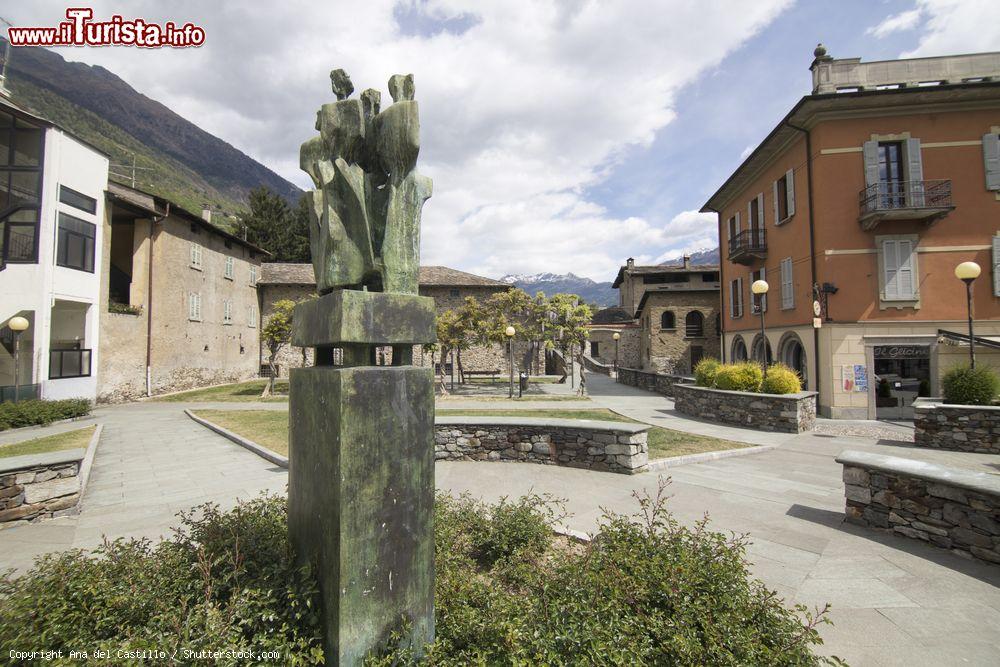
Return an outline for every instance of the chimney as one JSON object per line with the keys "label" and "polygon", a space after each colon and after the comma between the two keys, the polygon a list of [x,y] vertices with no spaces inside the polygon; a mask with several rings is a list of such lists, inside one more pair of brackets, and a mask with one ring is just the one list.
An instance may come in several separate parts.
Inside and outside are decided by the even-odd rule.
{"label": "chimney", "polygon": [[683,268],[687,270],[688,268],[689,270],[691,265],[690,261],[691,259],[690,255],[685,254],[683,257]]}
{"label": "chimney", "polygon": [[211,223],[212,212],[210,208],[203,208],[202,210],[201,217],[207,222]]}
{"label": "chimney", "polygon": [[635,262],[634,258],[630,257],[628,257],[626,265],[628,269],[630,269],[634,268],[635,264]]}

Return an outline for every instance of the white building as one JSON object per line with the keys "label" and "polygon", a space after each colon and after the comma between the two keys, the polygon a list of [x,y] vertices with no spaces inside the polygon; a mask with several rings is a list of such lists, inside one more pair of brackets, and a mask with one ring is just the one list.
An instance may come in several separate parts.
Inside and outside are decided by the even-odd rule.
{"label": "white building", "polygon": [[78,397],[95,399],[98,339],[105,196],[108,182],[109,157],[51,123],[18,108],[7,99],[0,96],[0,324],[0,390],[5,398],[11,398],[14,381],[13,334],[6,323],[14,316],[25,316],[31,325],[21,336],[19,383],[30,386],[27,392],[46,399]]}

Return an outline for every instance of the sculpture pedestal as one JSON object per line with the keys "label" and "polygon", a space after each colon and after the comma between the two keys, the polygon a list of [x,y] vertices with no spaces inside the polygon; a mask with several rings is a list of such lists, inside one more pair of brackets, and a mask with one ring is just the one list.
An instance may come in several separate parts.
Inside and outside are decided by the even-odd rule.
{"label": "sculpture pedestal", "polygon": [[[322,595],[327,665],[359,665],[370,651],[384,645],[392,631],[407,627],[405,642],[418,650],[433,640],[434,550],[432,523],[434,495],[434,394],[432,370],[408,366],[329,366],[292,369],[290,379],[289,534],[299,560],[314,565]],[[317,346],[359,346],[357,330],[333,333],[338,327],[317,327],[317,321],[348,321],[355,315],[329,312],[320,317],[324,304],[345,304],[343,295],[327,295],[296,308],[294,340]],[[368,314],[356,320],[370,330],[386,306],[412,299],[418,313],[423,311],[424,297],[356,292],[347,300]],[[427,343],[428,331],[382,326],[379,343],[406,346],[414,336]],[[321,331],[319,340],[299,328],[299,307],[310,309],[301,326]]]}

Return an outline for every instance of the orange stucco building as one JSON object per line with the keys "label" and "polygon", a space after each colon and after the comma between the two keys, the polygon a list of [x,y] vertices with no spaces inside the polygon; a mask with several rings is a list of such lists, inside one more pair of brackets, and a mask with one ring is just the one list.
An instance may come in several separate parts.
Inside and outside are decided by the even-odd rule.
{"label": "orange stucco building", "polygon": [[[915,395],[939,395],[940,375],[968,357],[965,285],[953,275],[956,264],[972,259],[983,268],[973,287],[978,357],[982,363],[999,364],[1000,315],[1000,53],[865,63],[856,58],[835,60],[819,46],[812,64],[813,92],[798,103],[702,208],[718,213],[721,253],[723,355],[728,359],[768,357],[794,367],[803,375],[807,388],[818,391],[820,414],[840,418],[908,417]],[[766,330],[762,339],[759,309],[749,288],[756,278],[767,280],[770,289],[763,301]]]}

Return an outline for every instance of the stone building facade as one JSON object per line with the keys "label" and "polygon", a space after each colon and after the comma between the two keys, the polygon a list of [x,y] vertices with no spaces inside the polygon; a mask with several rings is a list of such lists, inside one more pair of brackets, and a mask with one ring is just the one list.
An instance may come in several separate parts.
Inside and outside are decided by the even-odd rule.
{"label": "stone building facade", "polygon": [[184,210],[158,197],[110,182],[107,198],[101,272],[101,330],[98,372],[98,401],[115,402],[202,386],[247,380],[258,375],[259,315],[257,284],[265,251],[219,229],[203,217]]}
{"label": "stone building facade", "polygon": [[[484,301],[495,294],[512,288],[507,283],[441,266],[421,266],[419,274],[419,295],[434,298],[438,314],[461,307],[469,296]],[[268,263],[263,266],[259,288],[260,310],[264,325],[273,312],[273,304],[280,299],[302,300],[315,296],[315,280],[312,264]],[[473,347],[462,352],[462,367],[467,371],[507,373],[507,351],[499,345]],[[280,352],[277,359],[279,377],[287,377],[289,369],[312,364],[312,351],[294,347],[289,346]],[[415,345],[414,354],[414,365],[429,366],[433,363],[438,370],[450,374],[453,363],[450,356],[444,363],[444,369],[440,368],[441,360],[438,355]],[[516,370],[525,367],[531,358],[536,360],[535,368],[544,369],[544,358],[540,352],[533,356],[530,344],[517,341],[514,352]],[[260,366],[263,373],[267,365],[268,351],[260,347]],[[384,362],[388,363],[391,358],[386,350]]]}

